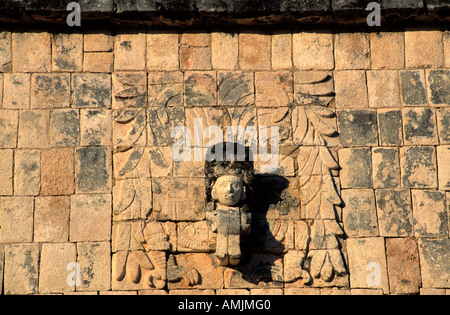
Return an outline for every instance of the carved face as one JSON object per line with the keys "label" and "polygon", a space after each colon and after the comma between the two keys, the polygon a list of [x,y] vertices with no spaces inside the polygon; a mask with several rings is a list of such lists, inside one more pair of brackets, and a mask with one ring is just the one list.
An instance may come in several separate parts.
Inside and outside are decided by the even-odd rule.
{"label": "carved face", "polygon": [[212,192],[212,196],[214,200],[216,200],[221,204],[228,206],[233,206],[237,204],[241,200],[245,199],[245,187],[243,186],[243,182],[241,178],[237,176],[231,175],[228,175],[219,177],[214,185]]}

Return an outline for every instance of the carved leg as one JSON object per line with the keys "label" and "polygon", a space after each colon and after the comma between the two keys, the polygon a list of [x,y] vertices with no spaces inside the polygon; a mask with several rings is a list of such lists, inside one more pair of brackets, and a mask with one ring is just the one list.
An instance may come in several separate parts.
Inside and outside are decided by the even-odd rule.
{"label": "carved leg", "polygon": [[240,235],[235,235],[231,234],[233,235],[228,235],[228,252],[230,259],[230,263],[231,265],[235,265],[239,264],[241,256],[242,256],[240,246]]}
{"label": "carved leg", "polygon": [[228,265],[228,254],[227,256],[228,248],[228,239],[227,235],[220,233],[217,236],[216,251],[216,255],[219,260],[219,265],[224,266]]}

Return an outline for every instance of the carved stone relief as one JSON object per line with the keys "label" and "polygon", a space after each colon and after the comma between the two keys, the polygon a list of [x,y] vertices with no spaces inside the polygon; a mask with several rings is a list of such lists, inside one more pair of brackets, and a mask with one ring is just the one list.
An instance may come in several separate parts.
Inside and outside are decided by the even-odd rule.
{"label": "carved stone relief", "polygon": [[[139,85],[142,79],[139,75],[126,74],[114,78],[116,112],[114,116],[114,165],[115,185],[113,193],[113,284],[117,289],[182,288],[237,288],[319,286],[348,286],[346,254],[342,250],[345,243],[342,225],[339,167],[334,149],[337,144],[336,114],[333,108],[334,100],[333,78],[330,73],[319,71],[302,71],[294,74],[294,85],[288,73],[255,76],[249,72],[218,73],[217,77],[208,72],[191,74],[183,79],[182,73],[173,73],[170,77],[161,73],[149,76],[149,90],[148,107],[143,107],[142,90],[132,85]],[[245,160],[239,160],[236,155],[231,160],[174,161],[170,153],[175,140],[170,131],[177,126],[185,126],[192,131],[200,121],[202,130],[210,126],[218,126],[224,130],[228,126],[279,126],[279,164],[277,169],[269,173],[260,171],[263,163],[257,157],[250,161],[250,152],[247,146]],[[204,139],[198,143],[206,155],[221,146],[207,147],[208,141]],[[178,106],[177,102],[184,103],[186,107]]]}

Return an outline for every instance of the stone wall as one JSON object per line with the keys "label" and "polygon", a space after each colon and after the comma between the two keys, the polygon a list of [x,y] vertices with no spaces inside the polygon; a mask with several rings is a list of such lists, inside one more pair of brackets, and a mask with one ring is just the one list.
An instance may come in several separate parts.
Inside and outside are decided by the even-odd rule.
{"label": "stone wall", "polygon": [[[450,33],[439,29],[408,29],[394,32],[303,31],[279,30],[270,34],[257,31],[213,32],[205,30],[104,32],[1,31],[0,37],[0,292],[6,294],[344,294],[450,294]],[[214,254],[215,235],[205,225],[206,200],[204,161],[174,161],[170,152],[174,142],[170,133],[175,126],[186,126],[193,132],[196,117],[206,126],[279,126],[280,164],[276,172],[262,174],[260,161],[255,163],[259,183],[256,187],[251,237],[257,240],[246,245],[252,254],[239,268],[217,266]],[[208,139],[195,143],[205,147]]]}

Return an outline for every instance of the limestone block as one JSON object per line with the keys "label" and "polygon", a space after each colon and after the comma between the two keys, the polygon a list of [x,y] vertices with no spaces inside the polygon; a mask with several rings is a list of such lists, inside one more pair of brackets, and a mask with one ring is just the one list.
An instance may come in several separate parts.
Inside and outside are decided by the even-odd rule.
{"label": "limestone block", "polygon": [[412,190],[413,213],[414,217],[414,228],[416,237],[448,237],[448,216],[446,213],[445,200],[445,196],[444,192],[424,190]]}
{"label": "limestone block", "polygon": [[412,146],[410,147],[404,147],[400,148],[400,157],[401,175],[402,187],[407,188],[437,188],[437,180],[436,157],[435,151],[433,147]]}
{"label": "limestone block", "polygon": [[84,51],[87,52],[109,52],[113,50],[114,44],[114,38],[110,35],[112,34],[104,33],[93,33],[91,34],[84,34]]}
{"label": "limestone block", "polygon": [[14,109],[28,109],[30,106],[30,92],[31,78],[29,74],[16,73],[12,74],[4,73],[4,90],[7,91],[4,96],[3,103],[3,108]]}
{"label": "limestone block", "polygon": [[350,237],[356,237],[377,236],[379,235],[375,200],[373,190],[366,189],[362,190],[350,189],[352,190],[343,190],[342,195],[345,205],[343,209],[343,221],[345,232]]}
{"label": "limestone block", "polygon": [[0,148],[16,148],[17,144],[18,132],[18,112],[13,110],[0,110],[0,124],[2,131],[0,134]]}
{"label": "limestone block", "polygon": [[244,106],[253,105],[255,102],[255,98],[254,94],[255,92],[254,75],[250,72],[229,72],[220,71],[218,74],[218,105],[235,106]]}
{"label": "limestone block", "polygon": [[450,249],[450,239],[446,238],[442,239],[433,239],[421,238],[419,241],[419,249],[423,287],[432,288],[443,288],[450,289],[450,261],[449,257]]}
{"label": "limestone block", "polygon": [[118,73],[114,73],[112,77],[112,92],[113,96],[112,109],[120,109],[132,107],[137,107],[141,108],[147,106],[147,75],[144,73],[135,73],[122,72]]}
{"label": "limestone block", "polygon": [[400,110],[383,109],[385,110],[378,110],[377,113],[379,133],[380,145],[386,146],[399,145],[403,144],[402,114]]}
{"label": "limestone block", "polygon": [[195,47],[183,45],[180,48],[180,68],[183,70],[212,70],[211,59],[211,47]]}
{"label": "limestone block", "polygon": [[399,154],[397,148],[392,148],[380,147],[378,148],[372,148],[373,182],[374,188],[395,188],[400,186],[400,177]]}
{"label": "limestone block", "polygon": [[77,245],[77,261],[80,265],[81,271],[81,285],[75,287],[77,291],[91,291],[110,290],[111,286],[111,263],[110,242],[79,242]]}
{"label": "limestone block", "polygon": [[271,36],[260,33],[241,33],[239,36],[239,61],[241,69],[256,70],[271,70]]}
{"label": "limestone block", "polygon": [[52,74],[32,74],[31,89],[31,108],[35,109],[50,108],[65,108],[70,107],[70,75],[68,74],[50,73]]}
{"label": "limestone block", "polygon": [[[34,204],[33,197],[1,197],[1,205],[0,220],[2,228],[0,230],[0,243],[17,242],[31,242],[33,235],[33,212]],[[19,225],[16,223],[18,222],[22,223]]]}
{"label": "limestone block", "polygon": [[83,68],[83,34],[69,34],[59,33],[52,36],[52,70],[55,72],[61,71],[70,72],[81,71]]}
{"label": "limestone block", "polygon": [[419,256],[418,248],[416,243],[413,239],[407,238],[386,238],[386,254],[388,267],[390,291],[391,294],[417,294],[422,283],[420,271]]}
{"label": "limestone block", "polygon": [[450,144],[450,109],[446,108],[440,108],[436,110],[437,119],[438,131],[440,142],[442,144]]}
{"label": "limestone block", "polygon": [[11,40],[12,36],[10,32],[0,32],[0,72],[10,72],[12,69],[12,57],[11,44]]}
{"label": "limestone block", "polygon": [[5,256],[4,279],[4,293],[8,295],[27,294],[34,294],[38,293],[38,281],[39,259],[39,244],[21,244],[5,245]]}
{"label": "limestone block", "polygon": [[113,53],[107,52],[85,52],[84,54],[83,67],[83,71],[86,72],[110,73],[113,72],[114,64],[114,57]]}
{"label": "limestone block", "polygon": [[377,211],[380,233],[381,236],[392,237],[396,237],[413,236],[413,217],[411,199],[409,190],[402,190],[380,189],[376,191],[376,197]]}
{"label": "limestone block", "polygon": [[428,68],[433,67],[442,67],[444,64],[443,45],[442,38],[442,32],[435,30],[407,30],[405,33],[405,65],[409,68],[415,68],[424,67]]}
{"label": "limestone block", "polygon": [[15,195],[39,195],[40,191],[41,165],[41,155],[40,151],[34,150],[17,150],[15,155],[14,182],[14,186]]}
{"label": "limestone block", "polygon": [[425,70],[406,70],[404,71],[400,71],[400,78],[401,96],[403,104],[407,106],[427,105],[427,99],[426,90],[427,86],[425,76]]}
{"label": "limestone block", "polygon": [[13,195],[13,174],[14,164],[13,160],[14,150],[0,150],[0,159],[1,163],[0,164],[0,195],[6,196],[9,195]]}
{"label": "limestone block", "polygon": [[342,169],[340,173],[340,176],[342,188],[372,188],[372,161],[370,148],[350,148],[346,149],[341,149],[338,151],[339,157],[339,163]]}
{"label": "limestone block", "polygon": [[277,69],[279,70],[284,69],[288,69],[292,68],[292,34],[288,33],[286,34],[280,32],[272,35],[272,69]]}
{"label": "limestone block", "polygon": [[179,66],[179,48],[178,46],[179,42],[177,33],[151,33],[147,35],[147,69],[152,71],[155,70],[165,71],[174,70],[178,70]]}
{"label": "limestone block", "polygon": [[371,64],[370,57],[369,42],[365,33],[341,33],[336,36],[335,41],[335,55],[336,69],[340,70],[355,69],[369,69]]}
{"label": "limestone block", "polygon": [[111,213],[112,203],[110,195],[93,194],[91,195],[75,195],[71,196],[70,229],[70,241],[106,241],[110,239],[111,229]]}
{"label": "limestone block", "polygon": [[79,146],[80,140],[80,123],[79,110],[75,109],[60,109],[56,110],[52,110],[51,118],[50,147],[72,147]]}
{"label": "limestone block", "polygon": [[238,64],[239,52],[239,35],[231,33],[213,32],[211,35],[211,53],[212,65],[214,69],[226,69],[231,70],[235,69]]}
{"label": "limestone block", "polygon": [[436,119],[435,110],[430,108],[409,108],[402,110],[403,122],[404,137],[406,145],[429,145],[438,144],[438,140],[436,124]]}
{"label": "limestone block", "polygon": [[450,190],[450,146],[438,146],[437,149],[438,176],[439,184],[439,189],[442,190]]}
{"label": "limestone block", "polygon": [[50,197],[36,197],[35,202],[34,233],[34,241],[39,242],[64,242],[68,240],[69,232],[69,222],[70,200],[68,196],[54,196]]}
{"label": "limestone block", "polygon": [[392,70],[373,70],[367,72],[367,83],[368,87],[369,107],[372,108],[384,108],[399,107],[401,106],[400,99],[400,93],[399,76],[398,71]]}
{"label": "limestone block", "polygon": [[76,186],[77,192],[92,193],[111,192],[112,174],[112,161],[110,148],[104,147],[87,147],[76,149],[75,158]]}
{"label": "limestone block", "polygon": [[149,106],[179,106],[183,105],[183,93],[184,89],[183,84],[183,72],[150,72],[148,75],[148,102]]}
{"label": "limestone block", "polygon": [[15,32],[12,36],[12,43],[15,48],[13,51],[13,72],[50,72],[52,68],[51,53],[51,37],[50,33],[43,32],[27,33],[21,33]]}
{"label": "limestone block", "polygon": [[74,164],[74,153],[73,149],[67,148],[63,148],[59,149],[52,149],[47,151],[43,151],[41,155],[41,195],[66,195],[73,194],[75,189],[75,177],[74,173],[75,169]]}
{"label": "limestone block", "polygon": [[357,70],[349,70],[345,71],[335,71],[334,74],[335,81],[336,103],[336,108],[368,108],[368,96],[366,82],[366,75],[365,71]]}
{"label": "limestone block", "polygon": [[112,143],[112,114],[110,110],[106,109],[81,109],[80,112],[80,140],[81,146],[110,146]]}
{"label": "limestone block", "polygon": [[441,106],[445,106],[450,104],[450,70],[427,70],[428,90],[428,96],[429,102],[433,105]]}
{"label": "limestone block", "polygon": [[276,72],[257,72],[255,75],[255,103],[257,107],[277,107],[287,106],[292,103],[294,94],[293,85],[293,78],[292,73],[285,71],[278,71]]}
{"label": "limestone block", "polygon": [[114,68],[116,71],[121,70],[144,70],[146,66],[146,34],[140,33],[134,34],[119,34],[115,36],[115,41]]}
{"label": "limestone block", "polygon": [[21,148],[47,148],[49,144],[50,113],[50,111],[44,110],[27,110],[20,112],[19,116],[18,147]]}
{"label": "limestone block", "polygon": [[185,99],[184,97],[185,106],[215,106],[217,102],[217,89],[216,74],[213,72],[190,72],[185,74]]}
{"label": "limestone block", "polygon": [[104,107],[109,108],[111,107],[111,76],[108,74],[98,73],[100,74],[85,73],[81,74],[72,74],[72,94],[71,101],[73,107],[92,108]]}
{"label": "limestone block", "polygon": [[301,70],[331,70],[334,68],[333,41],[333,35],[328,33],[302,32],[302,33],[293,33],[293,61],[295,67]]}
{"label": "limestone block", "polygon": [[148,110],[148,123],[149,127],[148,129],[149,135],[148,142],[150,146],[171,146],[175,143],[175,139],[171,138],[171,132],[175,126],[185,126],[185,109],[178,107],[168,107],[166,108],[152,108]]}
{"label": "limestone block", "polygon": [[70,272],[75,272],[76,277],[76,270],[70,268],[72,263],[76,263],[76,244],[72,243],[46,243],[42,245],[40,260],[39,279],[39,293],[53,293],[70,292],[75,290],[75,286],[68,281]]}
{"label": "limestone block", "polygon": [[404,67],[404,34],[400,32],[381,32],[377,33],[369,33],[371,60],[372,69],[400,69]]}
{"label": "limestone block", "polygon": [[378,142],[377,113],[372,110],[337,110],[337,117],[339,129],[339,140],[342,146],[376,146]]}

